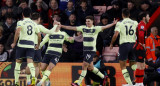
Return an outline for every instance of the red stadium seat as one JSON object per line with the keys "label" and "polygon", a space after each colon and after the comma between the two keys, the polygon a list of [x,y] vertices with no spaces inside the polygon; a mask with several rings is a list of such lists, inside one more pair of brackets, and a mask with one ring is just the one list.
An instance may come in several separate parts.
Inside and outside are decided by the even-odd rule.
{"label": "red stadium seat", "polygon": [[119,50],[119,47],[113,47],[113,49],[108,48],[110,47],[105,47],[105,48],[102,54],[103,58],[103,60],[107,62],[111,61],[115,61],[117,59]]}

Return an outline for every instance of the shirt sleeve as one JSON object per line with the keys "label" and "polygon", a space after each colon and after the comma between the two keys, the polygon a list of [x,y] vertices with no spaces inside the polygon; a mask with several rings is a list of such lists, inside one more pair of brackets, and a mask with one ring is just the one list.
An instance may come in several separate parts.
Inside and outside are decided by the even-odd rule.
{"label": "shirt sleeve", "polygon": [[71,37],[65,32],[64,31],[65,36],[65,40],[71,43],[73,43],[74,40],[69,38]]}
{"label": "shirt sleeve", "polygon": [[15,28],[20,28],[18,27],[22,28],[22,21],[18,21],[17,23],[17,27]]}
{"label": "shirt sleeve", "polygon": [[120,31],[120,22],[117,22],[116,26],[115,27],[115,31],[121,32]]}
{"label": "shirt sleeve", "polygon": [[102,31],[102,26],[96,26],[96,32],[98,33]]}
{"label": "shirt sleeve", "polygon": [[47,34],[43,39],[43,40],[40,44],[40,48],[39,49],[47,42],[49,41],[49,34]]}
{"label": "shirt sleeve", "polygon": [[42,25],[38,25],[40,29],[41,32],[48,34],[53,34],[55,30],[57,27],[57,25],[56,25],[50,30],[49,30],[43,26]]}
{"label": "shirt sleeve", "polygon": [[38,25],[36,25],[35,28],[35,32],[37,33],[41,32],[40,31],[38,27]]}
{"label": "shirt sleeve", "polygon": [[76,30],[82,32],[83,30],[82,31],[83,27],[84,26],[80,26],[76,27],[78,29]]}

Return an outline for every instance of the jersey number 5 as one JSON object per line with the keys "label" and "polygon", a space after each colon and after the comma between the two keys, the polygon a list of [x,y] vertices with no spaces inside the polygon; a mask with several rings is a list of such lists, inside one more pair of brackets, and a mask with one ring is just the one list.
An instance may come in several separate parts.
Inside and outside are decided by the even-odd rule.
{"label": "jersey number 5", "polygon": [[32,35],[32,26],[30,24],[28,27],[27,25],[27,30],[28,28],[27,33],[28,35]]}
{"label": "jersey number 5", "polygon": [[126,27],[126,35],[129,35],[127,34],[132,35],[134,34],[134,30],[133,30],[131,25],[128,31],[128,26],[124,26]]}

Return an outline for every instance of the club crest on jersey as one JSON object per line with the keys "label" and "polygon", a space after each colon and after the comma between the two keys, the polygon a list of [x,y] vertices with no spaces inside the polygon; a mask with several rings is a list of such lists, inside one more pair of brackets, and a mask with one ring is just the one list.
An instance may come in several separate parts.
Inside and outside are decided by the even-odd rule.
{"label": "club crest on jersey", "polygon": [[144,26],[140,26],[142,27],[140,28],[144,30]]}

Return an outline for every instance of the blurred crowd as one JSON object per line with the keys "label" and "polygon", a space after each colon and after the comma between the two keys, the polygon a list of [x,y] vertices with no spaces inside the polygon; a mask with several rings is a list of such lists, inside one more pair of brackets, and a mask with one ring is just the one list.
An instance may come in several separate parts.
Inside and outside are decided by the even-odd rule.
{"label": "blurred crowd", "polygon": [[[85,17],[89,15],[96,16],[100,17],[99,18],[95,18],[95,25],[103,26],[112,23],[115,17],[115,19],[122,20],[121,11],[124,8],[128,8],[130,11],[130,18],[135,20],[140,21],[138,18],[139,13],[144,12],[148,12],[152,17],[152,15],[160,5],[160,0],[0,0],[0,61],[2,62],[11,61],[15,61],[15,49],[11,49],[11,46],[10,46],[13,41],[16,28],[17,21],[22,20],[22,14],[21,14],[23,9],[28,7],[31,8],[32,12],[37,12],[41,14],[41,24],[45,26],[46,28],[50,29],[54,26],[53,25],[54,20],[61,22],[62,25],[76,26],[85,25]],[[63,54],[61,59],[59,60],[62,62],[79,62],[83,61],[83,37],[81,32],[78,32],[66,30],[62,28],[61,30],[66,32],[69,36],[74,36],[76,41],[72,44],[65,42],[63,50]],[[97,40],[97,51],[99,51],[100,56],[102,53],[102,49],[110,44],[112,37],[114,33],[114,27],[113,27],[99,33]],[[115,45],[115,46],[119,46],[118,38],[115,44]],[[44,46],[42,53],[42,57],[45,51],[45,47]],[[44,37],[43,34],[42,37]]]}

